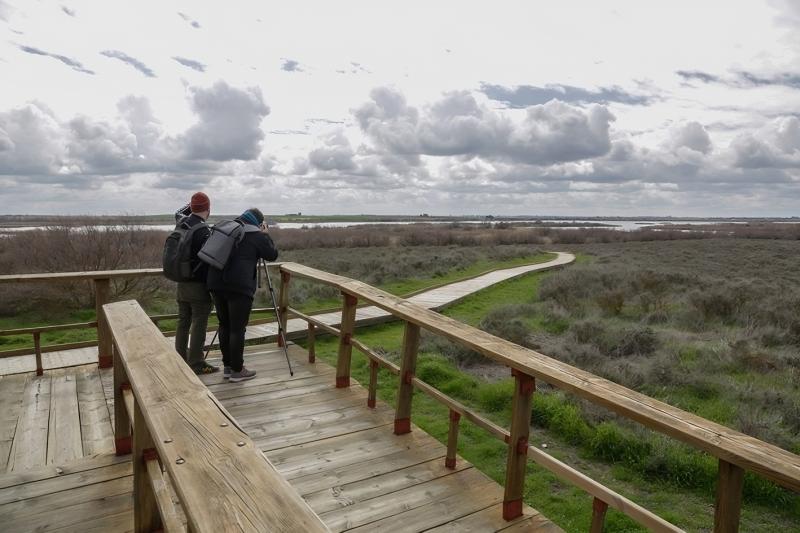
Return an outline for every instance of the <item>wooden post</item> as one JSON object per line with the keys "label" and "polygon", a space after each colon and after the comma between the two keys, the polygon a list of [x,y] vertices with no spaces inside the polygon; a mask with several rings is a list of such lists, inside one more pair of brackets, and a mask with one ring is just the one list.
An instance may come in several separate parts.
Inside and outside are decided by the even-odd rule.
{"label": "wooden post", "polygon": [[308,325],[308,359],[309,363],[315,363],[315,332],[316,328],[313,323],[309,322]]}
{"label": "wooden post", "polygon": [[99,368],[107,368],[113,365],[112,348],[112,341],[110,331],[108,325],[102,306],[110,301],[110,279],[106,278],[94,279],[96,315],[97,319],[98,351],[98,364]]}
{"label": "wooden post", "polygon": [[368,393],[368,408],[376,408],[376,395],[378,375],[378,370],[379,366],[377,362],[373,360],[370,360],[370,379]]}
{"label": "wooden post", "polygon": [[155,452],[155,446],[142,414],[139,402],[134,402],[134,409],[135,413],[134,417],[133,458],[132,456],[133,469],[134,531],[138,533],[147,533],[161,529],[161,520],[155,496],[147,469],[147,461]]}
{"label": "wooden post", "polygon": [[446,459],[445,460],[445,466],[450,469],[455,469],[456,464],[457,444],[459,429],[459,422],[461,417],[460,413],[451,409],[449,415],[450,424],[449,428]]}
{"label": "wooden post", "polygon": [[43,367],[41,345],[40,332],[34,332],[33,335],[36,363],[36,375],[39,376],[43,375]]}
{"label": "wooden post", "polygon": [[512,370],[515,380],[515,389],[512,406],[512,418],[510,436],[508,443],[508,450],[507,467],[503,508],[503,519],[512,520],[522,515],[522,500],[527,462],[527,454],[532,404],[532,395],[535,389],[535,381],[533,377],[520,372],[516,370]]}
{"label": "wooden post", "polygon": [[[289,285],[291,278],[291,273],[281,271],[281,284],[279,293],[278,308],[278,313],[280,328],[283,332],[285,338],[288,316],[289,290]],[[278,339],[277,342],[279,347],[283,347],[285,339],[278,335]]]}
{"label": "wooden post", "polygon": [[716,496],[714,533],[734,533],[738,531],[739,525],[744,474],[744,470],[740,467],[720,459],[719,463],[718,480]]}
{"label": "wooden post", "polygon": [[420,337],[420,326],[406,321],[403,341],[401,366],[400,369],[400,380],[398,392],[396,413],[394,424],[394,434],[399,435],[410,432],[410,421],[413,391],[413,386],[412,381],[414,376],[418,349]]}
{"label": "wooden post", "polygon": [[336,379],[336,388],[350,387],[350,369],[351,363],[352,345],[351,341],[354,329],[357,304],[357,298],[342,292],[344,301],[341,320],[340,329],[341,334],[338,353]]}
{"label": "wooden post", "polygon": [[126,455],[131,453],[132,444],[131,441],[131,422],[125,404],[123,390],[130,388],[130,384],[116,347],[114,345],[113,350],[114,363],[113,361],[114,383],[114,425],[115,451],[116,455]]}
{"label": "wooden post", "polygon": [[595,497],[593,500],[593,505],[592,520],[590,528],[590,533],[602,533],[604,526],[604,521],[608,507],[607,503]]}

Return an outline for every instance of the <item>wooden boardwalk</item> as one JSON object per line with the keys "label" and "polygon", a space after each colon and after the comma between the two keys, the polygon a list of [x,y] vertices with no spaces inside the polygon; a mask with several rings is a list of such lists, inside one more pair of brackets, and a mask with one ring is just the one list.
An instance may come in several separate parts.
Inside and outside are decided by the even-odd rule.
{"label": "wooden boardwalk", "polygon": [[[574,262],[575,256],[569,253],[555,252],[558,256],[550,261],[542,263],[492,271],[477,277],[424,291],[409,297],[407,300],[428,309],[439,310],[483,289],[504,281],[532,272],[555,268]],[[60,368],[97,362],[97,347],[52,352],[43,354],[43,368],[48,369]],[[35,371],[35,360],[29,355],[0,359],[0,375],[29,372]],[[356,319],[356,327],[383,322],[393,319],[389,313],[373,306],[365,306],[357,310]],[[277,335],[277,327],[275,323],[248,326],[246,334],[248,340],[273,341]],[[307,330],[307,323],[300,319],[290,319],[287,324],[287,337],[304,336]],[[334,327],[338,326],[341,318],[341,312],[338,311],[314,315],[316,319]],[[206,342],[211,343],[215,333],[212,329],[207,336]]]}
{"label": "wooden boardwalk", "polygon": [[[375,410],[366,407],[367,391],[354,381],[349,388],[334,389],[335,370],[323,362],[308,364],[304,351],[293,345],[290,350],[295,374],[289,377],[283,352],[272,345],[248,347],[246,366],[259,372],[256,379],[235,385],[224,381],[220,373],[200,378],[281,473],[333,531],[561,531],[532,508],[526,506],[522,518],[506,523],[501,516],[503,488],[459,457],[454,470],[444,467],[446,447],[417,427],[402,437],[392,434],[394,409],[378,400]],[[0,476],[0,523],[8,531],[126,531],[132,528],[132,472],[129,459],[114,457],[112,436],[113,398],[109,389],[113,370],[99,370],[93,365],[45,372],[43,377],[28,375],[4,376],[0,382],[0,459],[7,473]]]}

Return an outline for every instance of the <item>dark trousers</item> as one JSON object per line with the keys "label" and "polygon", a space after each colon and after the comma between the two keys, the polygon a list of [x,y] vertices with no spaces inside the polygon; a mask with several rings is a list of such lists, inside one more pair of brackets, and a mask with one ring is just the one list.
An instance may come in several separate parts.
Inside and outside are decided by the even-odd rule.
{"label": "dark trousers", "polygon": [[205,342],[208,318],[212,307],[211,299],[204,283],[179,283],[177,292],[178,314],[178,321],[176,329],[175,344],[176,350],[185,361],[192,367],[196,367],[202,364],[204,360],[203,350]]}
{"label": "dark trousers", "polygon": [[226,291],[214,291],[212,295],[216,308],[219,324],[218,332],[220,347],[223,357],[223,365],[231,368],[233,372],[240,372],[243,366],[243,356],[246,327],[254,298],[242,294]]}

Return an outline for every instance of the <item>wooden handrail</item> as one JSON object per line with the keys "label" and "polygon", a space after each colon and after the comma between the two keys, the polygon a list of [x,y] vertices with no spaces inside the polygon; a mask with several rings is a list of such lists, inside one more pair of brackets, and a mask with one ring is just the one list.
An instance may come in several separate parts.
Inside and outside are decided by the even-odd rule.
{"label": "wooden handrail", "polygon": [[163,269],[134,269],[116,270],[57,273],[18,274],[4,275],[0,275],[0,283],[37,282],[51,282],[91,280],[100,279],[137,278],[162,275]]}
{"label": "wooden handrail", "polygon": [[[246,434],[234,423],[225,409],[209,394],[206,387],[175,352],[171,342],[165,338],[134,300],[103,305],[115,347],[115,389],[129,381],[134,400],[135,421],[133,425],[134,485],[140,491],[134,501],[135,529],[163,527],[160,515],[168,515],[170,509],[160,510],[147,467],[155,455],[166,470],[180,500],[190,531],[213,532],[235,529],[246,531],[328,531],[322,521],[269,462]],[[214,494],[215,505],[208,505],[208,494]]]}
{"label": "wooden handrail", "polygon": [[367,301],[401,319],[443,336],[456,343],[469,348],[522,373],[533,376],[611,410],[671,437],[678,439],[728,462],[756,473],[791,490],[800,491],[800,457],[780,448],[682,410],[527,348],[515,344],[360,282],[295,263],[284,263],[280,270],[292,275],[319,281],[335,287],[347,295]]}

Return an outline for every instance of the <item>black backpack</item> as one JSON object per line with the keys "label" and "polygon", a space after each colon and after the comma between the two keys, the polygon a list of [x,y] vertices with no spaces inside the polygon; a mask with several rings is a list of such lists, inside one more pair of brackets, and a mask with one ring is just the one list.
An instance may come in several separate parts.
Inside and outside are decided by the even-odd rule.
{"label": "black backpack", "polygon": [[198,253],[198,258],[213,267],[219,270],[223,270],[228,261],[232,251],[243,239],[246,232],[253,231],[258,231],[258,229],[252,230],[251,227],[245,228],[244,224],[237,220],[228,220],[217,223],[212,227],[210,235]]}
{"label": "black backpack", "polygon": [[199,229],[206,227],[204,222],[189,226],[185,217],[176,226],[165,241],[162,258],[163,273],[166,278],[178,282],[182,282],[193,281],[194,270],[192,268],[192,243],[194,233]]}

